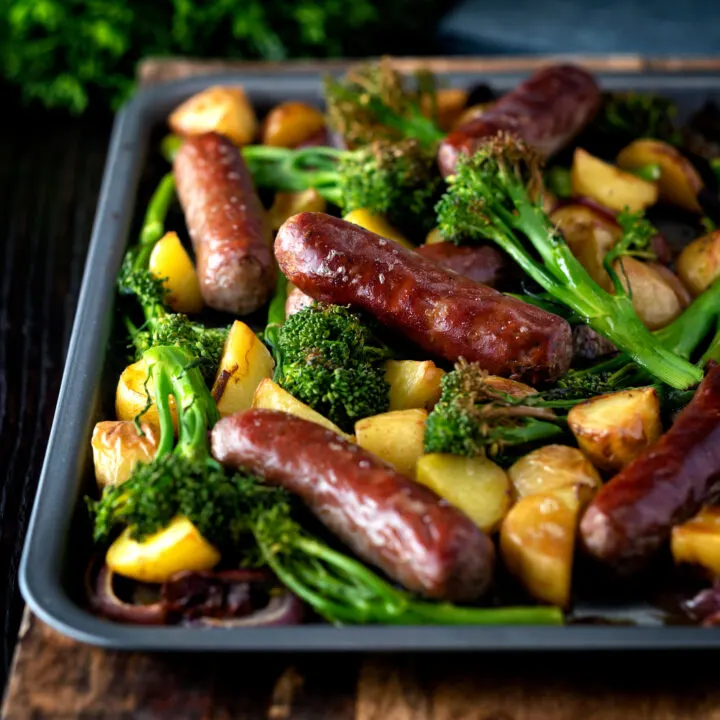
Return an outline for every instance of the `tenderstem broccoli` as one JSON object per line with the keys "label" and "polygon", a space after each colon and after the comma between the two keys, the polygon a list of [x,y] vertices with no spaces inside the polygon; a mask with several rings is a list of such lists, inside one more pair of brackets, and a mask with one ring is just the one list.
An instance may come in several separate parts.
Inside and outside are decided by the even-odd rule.
{"label": "tenderstem broccoli", "polygon": [[501,135],[473,155],[463,157],[437,209],[440,230],[444,237],[457,241],[464,239],[493,240],[518,263],[527,274],[555,299],[575,312],[588,324],[660,381],[678,389],[686,389],[702,380],[702,371],[670,350],[660,345],[635,314],[631,297],[612,268],[608,268],[615,287],[615,294],[607,293],[590,277],[546,215],[539,202],[531,199],[540,196],[540,159],[520,141]]}

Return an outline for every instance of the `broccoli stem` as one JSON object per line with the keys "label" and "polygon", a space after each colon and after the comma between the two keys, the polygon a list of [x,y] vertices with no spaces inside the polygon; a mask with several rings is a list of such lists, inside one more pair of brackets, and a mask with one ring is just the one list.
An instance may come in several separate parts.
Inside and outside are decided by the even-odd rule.
{"label": "broccoli stem", "polygon": [[165,232],[165,222],[167,214],[175,196],[175,182],[173,172],[168,172],[161,180],[151,198],[145,215],[133,264],[133,269],[142,269],[147,268],[150,256],[155,245],[163,236]]}
{"label": "broccoli stem", "polygon": [[278,268],[275,291],[268,308],[267,326],[282,325],[285,321],[286,317],[285,306],[287,298],[287,279],[283,273]]}
{"label": "broccoli stem", "polygon": [[178,135],[171,133],[164,137],[160,145],[160,151],[162,156],[169,164],[173,163],[176,155],[184,142],[184,138]]}

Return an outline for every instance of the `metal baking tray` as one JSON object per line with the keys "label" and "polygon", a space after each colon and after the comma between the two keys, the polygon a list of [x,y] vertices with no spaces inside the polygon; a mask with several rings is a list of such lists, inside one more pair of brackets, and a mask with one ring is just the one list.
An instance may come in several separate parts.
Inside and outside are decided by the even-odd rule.
{"label": "metal baking tray", "polygon": [[[81,642],[114,649],[165,651],[495,651],[698,649],[720,648],[720,629],[663,625],[650,613],[629,604],[584,609],[586,613],[613,611],[620,616],[638,616],[639,626],[581,624],[559,627],[503,626],[414,626],[410,627],[305,625],[288,627],[239,629],[129,626],[96,617],[81,607],[82,574],[88,553],[89,528],[83,497],[92,484],[91,430],[95,422],[109,416],[108,390],[116,380],[107,370],[108,345],[111,339],[116,277],[128,240],[148,194],[141,191],[151,158],[158,153],[150,138],[156,138],[170,109],[192,94],[215,83],[238,83],[244,86],[255,106],[262,110],[288,98],[320,103],[323,69],[286,72],[258,68],[186,79],[140,91],[116,116],[56,412],[20,568],[20,589],[32,612],[58,632]],[[720,102],[720,76],[682,73],[596,73],[603,88],[662,92],[676,99],[684,116],[707,101]],[[477,73],[467,71],[442,73],[442,81],[461,88],[484,82],[499,91],[510,90],[525,78],[530,72]]]}

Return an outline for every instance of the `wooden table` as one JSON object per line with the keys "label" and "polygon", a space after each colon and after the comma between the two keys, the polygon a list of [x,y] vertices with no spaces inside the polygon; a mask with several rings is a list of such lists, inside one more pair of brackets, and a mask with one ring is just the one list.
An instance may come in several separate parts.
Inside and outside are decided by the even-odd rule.
{"label": "wooden table", "polygon": [[[85,719],[131,719],[336,720],[613,720],[651,718],[658,720],[720,720],[720,684],[717,671],[718,654],[602,654],[543,655],[478,654],[401,656],[315,655],[158,655],[106,652],[76,643],[55,633],[26,611],[22,623],[2,714],[6,720]],[[13,179],[10,174],[13,140],[5,138],[8,154],[0,165],[0,209],[9,210],[19,198],[35,193],[22,216],[9,219],[0,276],[0,411],[0,449],[9,451],[10,483],[24,472],[30,479],[16,508],[0,499],[3,527],[0,563],[14,565],[42,455],[40,451],[50,423],[78,287],[105,147],[96,132],[89,148],[85,131],[77,126],[54,139],[54,152],[68,154],[68,143],[86,143],[82,168],[67,160],[52,167],[52,180],[43,177],[33,186],[33,160],[26,160]],[[651,60],[627,56],[612,58],[580,58],[582,63],[597,71],[633,72],[641,69],[720,71],[720,60]],[[228,68],[228,62],[150,61],[138,68],[141,81],[149,83]],[[547,60],[521,58],[433,60],[432,68],[493,71],[530,69]],[[5,589],[6,627],[20,608],[13,576]],[[18,440],[14,445],[2,423],[8,415]],[[49,216],[42,214],[58,206],[53,192],[59,193],[64,205]],[[30,428],[23,423],[29,407],[35,421]],[[419,61],[406,58],[399,65],[410,69]],[[50,233],[49,249],[39,243],[44,233]]]}

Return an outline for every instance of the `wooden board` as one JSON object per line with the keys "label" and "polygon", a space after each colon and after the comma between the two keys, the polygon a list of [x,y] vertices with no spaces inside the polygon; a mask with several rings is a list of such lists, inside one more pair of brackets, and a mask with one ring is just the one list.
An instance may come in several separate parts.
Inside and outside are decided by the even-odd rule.
{"label": "wooden board", "polygon": [[[157,655],[101,651],[63,638],[25,611],[2,713],[5,720],[138,719],[331,720],[615,720],[649,718],[660,720],[720,720],[720,686],[717,682],[717,654],[650,654],[540,655],[478,654],[398,656],[316,655],[297,656],[257,655]],[[622,56],[574,58],[594,71],[635,72],[640,70],[720,72],[720,59],[656,60]],[[482,72],[531,71],[549,58],[433,58],[405,58],[394,61],[406,71],[426,64],[436,71],[461,70]],[[151,84],[185,76],[248,67],[237,63],[164,59],[144,62],[137,70],[141,83]],[[73,239],[71,285],[65,288],[65,335],[77,292],[78,271],[83,259]],[[291,72],[345,64],[314,63],[264,66]],[[55,392],[63,366],[59,361],[41,369]],[[56,231],[76,239],[81,228],[89,233],[88,222]],[[43,412],[50,418],[53,397],[43,398]],[[76,179],[78,167],[61,168]],[[94,207],[83,209],[83,216],[94,213]],[[70,199],[72,186],[63,181]],[[35,462],[30,469],[35,473],[40,469]],[[102,148],[92,156],[102,157]]]}

